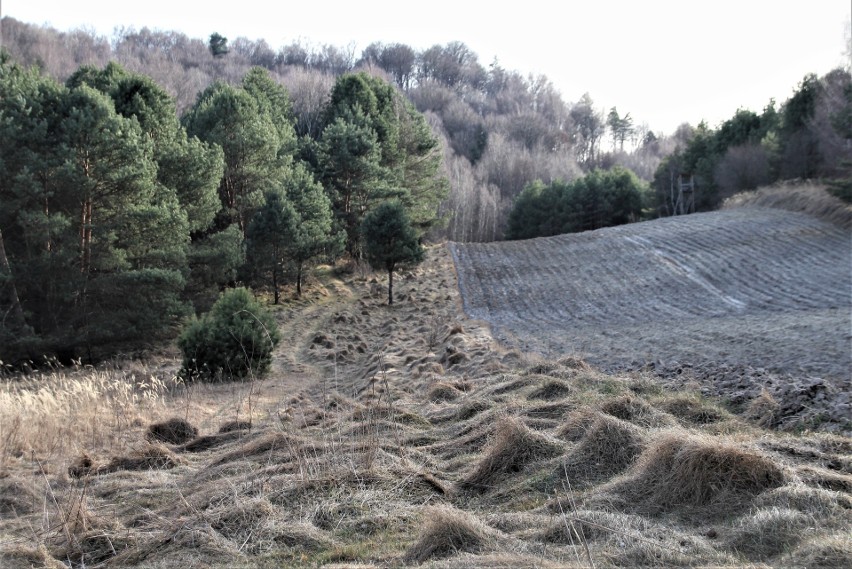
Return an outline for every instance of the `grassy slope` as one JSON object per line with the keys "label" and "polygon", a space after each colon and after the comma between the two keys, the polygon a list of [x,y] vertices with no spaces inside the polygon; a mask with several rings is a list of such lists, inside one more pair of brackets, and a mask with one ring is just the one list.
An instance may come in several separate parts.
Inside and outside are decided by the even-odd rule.
{"label": "grassy slope", "polygon": [[[322,274],[304,300],[288,302],[278,313],[286,338],[270,378],[238,385],[180,386],[169,380],[175,364],[167,359],[119,370],[63,370],[29,383],[11,377],[0,389],[0,565],[7,567],[76,565],[165,567],[302,566],[564,567],[569,566],[842,566],[852,555],[852,439],[823,433],[788,434],[763,429],[744,416],[733,415],[717,401],[686,390],[671,393],[643,374],[605,375],[574,358],[547,362],[496,346],[484,324],[463,318],[447,250],[432,248],[425,266],[399,280],[399,303],[390,309],[365,279]],[[183,445],[146,441],[149,424],[171,417],[181,417],[199,429],[201,437]],[[252,421],[251,429],[216,433],[233,420]],[[756,399],[750,409],[756,418],[770,401]]]}

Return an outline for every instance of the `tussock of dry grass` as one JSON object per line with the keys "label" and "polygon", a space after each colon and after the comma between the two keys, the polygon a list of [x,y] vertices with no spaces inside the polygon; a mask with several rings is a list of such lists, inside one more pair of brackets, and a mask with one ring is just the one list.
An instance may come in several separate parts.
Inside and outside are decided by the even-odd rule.
{"label": "tussock of dry grass", "polygon": [[149,444],[135,450],[125,456],[113,457],[107,464],[97,465],[86,455],[81,456],[69,467],[68,472],[72,478],[79,478],[90,475],[101,475],[119,471],[138,471],[171,469],[186,462],[169,449],[161,444]]}
{"label": "tussock of dry grass", "polygon": [[604,415],[596,419],[586,431],[577,446],[568,453],[565,459],[553,474],[556,479],[564,479],[566,475],[572,488],[581,488],[592,482],[606,480],[626,470],[636,459],[646,446],[646,437],[640,429],[630,423]]}
{"label": "tussock of dry grass", "polygon": [[14,475],[8,475],[4,476],[0,475],[0,518],[5,517],[11,518],[30,513],[36,510],[39,505],[41,493],[34,483],[32,478]]}
{"label": "tussock of dry grass", "polygon": [[417,541],[405,552],[404,560],[411,563],[422,563],[434,558],[446,557],[458,554],[462,552],[480,552],[485,546],[489,539],[489,534],[494,533],[487,526],[470,514],[449,506],[437,506],[426,508],[423,513],[424,524]]}
{"label": "tussock of dry grass", "polygon": [[745,413],[745,417],[764,427],[770,427],[776,424],[780,418],[781,406],[773,396],[764,388],[760,395],[751,400]]}
{"label": "tussock of dry grass", "polygon": [[430,386],[427,396],[429,401],[438,402],[455,401],[464,393],[451,383],[439,381]]}
{"label": "tussock of dry grass", "polygon": [[497,427],[494,441],[485,451],[477,466],[459,482],[459,489],[480,492],[488,490],[501,475],[522,471],[528,464],[560,454],[564,449],[559,442],[532,431],[517,419],[505,418]]}
{"label": "tussock of dry grass", "polygon": [[183,418],[171,418],[166,421],[151,424],[148,428],[146,435],[149,440],[162,442],[172,444],[183,444],[197,437],[198,433],[198,429]]}
{"label": "tussock of dry grass", "polygon": [[741,193],[726,199],[722,207],[726,209],[751,206],[770,207],[803,212],[825,220],[847,229],[852,228],[852,206],[833,196],[827,192],[824,186],[810,183],[784,184],[762,188],[755,191]]}
{"label": "tussock of dry grass", "polygon": [[781,468],[767,457],[731,444],[725,443],[706,436],[699,436],[676,431],[662,436],[647,449],[624,479],[614,482],[611,490],[637,509],[651,513],[678,511],[685,513],[697,513],[696,507],[706,513],[735,511],[747,506],[757,494],[784,485],[785,477]]}
{"label": "tussock of dry grass", "polygon": [[816,533],[815,520],[806,514],[795,510],[776,508],[758,510],[742,518],[727,544],[729,548],[743,555],[748,559],[755,560],[771,558],[790,550],[801,541],[807,539],[809,533]]}
{"label": "tussock of dry grass", "polygon": [[852,475],[839,472],[835,472],[821,468],[807,467],[803,467],[798,470],[798,475],[808,484],[834,491],[844,492],[848,494],[852,495]]}
{"label": "tussock of dry grass", "polygon": [[677,395],[666,398],[657,404],[659,408],[675,417],[688,425],[705,425],[715,423],[721,420],[724,416],[721,411],[706,404],[699,399],[693,396],[683,395]]}
{"label": "tussock of dry grass", "polygon": [[568,441],[578,441],[582,439],[588,429],[601,415],[601,413],[588,407],[584,407],[569,413],[562,425],[557,430],[557,436]]}
{"label": "tussock of dry grass", "polygon": [[604,413],[625,421],[646,427],[654,427],[667,426],[671,424],[669,420],[641,398],[628,394],[620,396],[607,399],[600,404],[600,410]]}
{"label": "tussock of dry grass", "polygon": [[816,519],[823,520],[821,525],[826,525],[828,520],[834,519],[841,520],[849,517],[848,511],[852,511],[852,494],[834,491],[821,488],[815,488],[794,480],[780,487],[764,492],[754,500],[754,508],[779,508],[800,511]]}
{"label": "tussock of dry grass", "polygon": [[218,431],[219,434],[231,433],[237,431],[242,431],[251,430],[252,426],[252,422],[247,420],[234,420],[223,423],[219,428]]}
{"label": "tussock of dry grass", "polygon": [[551,379],[545,381],[540,387],[529,394],[528,398],[532,400],[537,399],[549,400],[550,401],[564,398],[571,394],[572,391],[570,386],[565,380]]}
{"label": "tussock of dry grass", "polygon": [[816,539],[808,543],[803,544],[786,558],[791,559],[791,565],[813,568],[837,568],[848,567],[850,559],[852,559],[852,534],[848,533],[842,534],[836,534]]}

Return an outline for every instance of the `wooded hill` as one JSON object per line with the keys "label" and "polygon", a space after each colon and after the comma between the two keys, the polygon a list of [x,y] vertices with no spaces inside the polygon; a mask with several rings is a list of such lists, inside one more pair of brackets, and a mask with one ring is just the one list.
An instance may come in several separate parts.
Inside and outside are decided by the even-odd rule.
{"label": "wooded hill", "polygon": [[24,66],[34,65],[62,82],[84,64],[102,67],[109,61],[117,61],[126,69],[149,76],[172,96],[179,116],[193,105],[197,95],[215,81],[238,85],[251,66],[260,66],[289,91],[296,135],[318,137],[323,109],[336,76],[359,69],[392,82],[425,116],[445,148],[443,169],[451,188],[441,207],[448,220],[437,237],[460,241],[490,241],[503,237],[514,198],[531,182],[569,182],[597,168],[607,170],[616,164],[631,170],[653,186],[646,204],[647,216],[671,215],[676,205],[672,190],[679,174],[696,175],[696,211],[714,209],[725,196],[779,179],[844,177],[843,162],[851,157],[845,140],[852,138],[849,73],[839,69],[821,78],[806,76],[788,101],[780,105],[770,100],[760,113],[742,109],[722,125],[682,125],[673,133],[655,133],[624,109],[598,109],[589,94],[574,102],[565,102],[548,78],[505,69],[496,61],[484,63],[461,41],[419,50],[403,44],[371,44],[358,55],[353,46],[314,45],[296,42],[275,49],[266,42],[239,37],[230,41],[214,33],[209,39],[190,38],[182,33],[129,28],[117,30],[111,39],[82,30],[63,32],[20,22],[8,17],[3,20],[5,48]]}
{"label": "wooded hill", "polygon": [[718,128],[682,126],[673,136],[658,135],[635,125],[629,114],[598,110],[589,96],[567,105],[547,79],[505,70],[495,61],[486,68],[464,44],[456,42],[418,52],[406,45],[370,44],[357,59],[352,50],[291,44],[275,51],[262,41],[229,40],[213,33],[207,42],[171,32],[121,30],[110,40],[82,31],[66,33],[3,19],[4,54],[0,55],[0,332],[0,360],[15,361],[44,354],[92,359],[170,335],[187,315],[207,311],[222,288],[240,282],[272,289],[277,303],[281,282],[290,279],[299,289],[305,268],[346,254],[362,259],[361,226],[366,214],[385,201],[399,202],[421,238],[481,241],[583,230],[675,213],[674,184],[683,175],[694,181],[695,200],[685,211],[714,209],[727,194],[788,177],[842,177],[849,167],[852,112],[849,72],[837,70],[822,78],[806,77],[792,98],[778,108],[771,102],[760,115],[742,109]]}

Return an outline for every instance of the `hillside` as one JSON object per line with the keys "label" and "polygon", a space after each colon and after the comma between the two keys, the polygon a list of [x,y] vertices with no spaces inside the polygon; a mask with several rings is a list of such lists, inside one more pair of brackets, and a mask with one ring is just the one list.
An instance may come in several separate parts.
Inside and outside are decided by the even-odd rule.
{"label": "hillside", "polygon": [[[740,402],[755,396],[765,387],[797,409],[787,415],[850,417],[850,370],[852,366],[849,331],[852,308],[852,247],[848,229],[802,212],[766,207],[739,207],[716,212],[669,218],[576,234],[523,241],[486,244],[452,244],[466,313],[490,323],[501,342],[550,357],[576,356],[607,370],[650,368],[678,383],[693,380],[703,383],[706,391]],[[801,400],[801,390],[831,394],[823,401]]]}
{"label": "hillside", "polygon": [[852,556],[852,443],[847,436],[809,431],[793,434],[765,428],[779,408],[769,393],[751,399],[742,411],[690,388],[667,389],[647,370],[605,375],[575,356],[553,360],[498,345],[484,322],[464,316],[448,249],[437,245],[420,268],[399,277],[397,304],[386,306],[381,283],[368,275],[320,271],[302,299],[289,301],[276,313],[284,337],[269,378],[241,383],[184,385],[173,381],[177,360],[166,356],[109,369],[76,369],[2,378],[0,401],[0,562],[3,567],[315,567],[593,567],[678,566],[762,567],[785,565],[838,568]]}

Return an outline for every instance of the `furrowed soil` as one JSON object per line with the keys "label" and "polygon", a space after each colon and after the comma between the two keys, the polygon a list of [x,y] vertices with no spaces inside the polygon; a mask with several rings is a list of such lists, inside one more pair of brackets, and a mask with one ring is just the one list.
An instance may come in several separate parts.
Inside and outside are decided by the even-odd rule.
{"label": "furrowed soil", "polygon": [[[559,350],[555,337],[511,335],[487,313],[466,314],[471,277],[460,264],[461,297],[449,248],[435,245],[422,266],[397,278],[395,305],[387,307],[383,276],[319,270],[302,296],[274,308],[283,337],[268,377],[240,383],[186,385],[174,378],[178,363],[175,354],[103,368],[62,369],[3,377],[0,386],[0,567],[622,567],[657,566],[770,567],[843,567],[852,557],[852,442],[839,419],[805,424],[784,414],[789,411],[771,389],[743,392],[739,402],[702,392],[699,379],[676,382],[654,369],[600,371],[578,356],[580,349]],[[736,323],[730,299],[745,303],[752,297],[726,289],[726,279],[702,276],[716,293],[718,317]],[[822,243],[825,226],[804,224],[801,232]],[[576,266],[561,290],[575,285],[589,267]],[[630,290],[630,285],[610,282],[600,275],[605,290]],[[569,302],[552,293],[553,315]],[[654,246],[623,242],[655,256]],[[586,324],[603,316],[590,306]],[[680,376],[698,373],[684,361]],[[679,274],[690,274],[681,253]],[[764,377],[774,381],[783,376],[767,370]],[[818,305],[803,314],[831,309]]]}
{"label": "furrowed soil", "polygon": [[[808,399],[787,402],[798,410],[787,413],[789,421],[803,412],[839,422],[852,417],[850,371],[852,367],[852,241],[849,230],[805,213],[760,207],[747,207],[671,218],[583,233],[523,241],[482,244],[451,244],[467,315],[489,322],[501,343],[552,358],[573,355],[604,370],[653,369],[670,382],[698,381],[706,391],[740,403],[767,388],[779,399]],[[804,391],[824,392],[815,409]]]}

